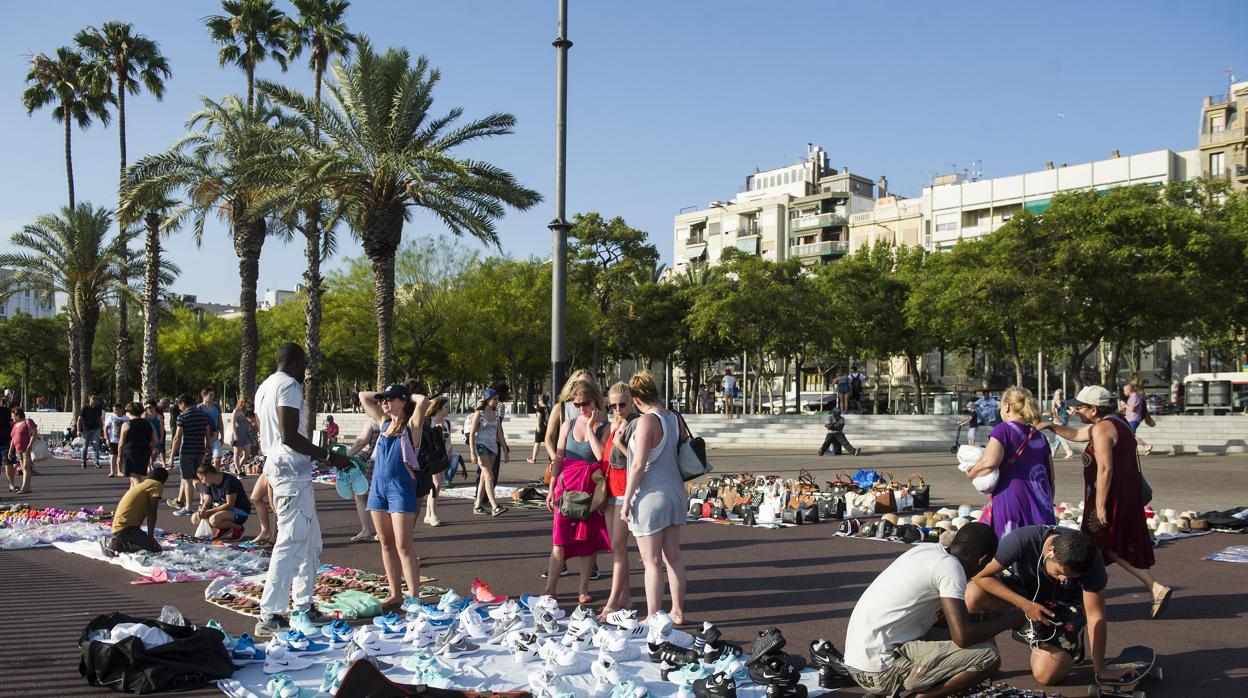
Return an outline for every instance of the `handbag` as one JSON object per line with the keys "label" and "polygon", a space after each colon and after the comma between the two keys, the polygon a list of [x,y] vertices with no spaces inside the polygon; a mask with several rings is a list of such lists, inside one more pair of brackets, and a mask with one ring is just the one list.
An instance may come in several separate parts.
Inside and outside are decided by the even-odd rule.
{"label": "handbag", "polygon": [[818,492],[819,488],[815,483],[813,475],[807,469],[802,469],[799,474],[794,489],[799,492]]}
{"label": "handbag", "polygon": [[798,510],[790,508],[786,508],[782,511],[781,518],[781,523],[793,525],[801,525],[803,522]]}
{"label": "handbag", "polygon": [[825,482],[825,491],[835,495],[846,495],[854,485],[851,475],[845,471],[838,471],[836,475],[836,480]]}
{"label": "handbag", "polygon": [[573,490],[563,491],[559,498],[558,508],[561,515],[567,518],[578,520],[587,520],[591,514],[593,495],[584,492]]}
{"label": "handbag", "polygon": [[885,482],[877,482],[872,488],[870,493],[876,503],[875,510],[882,513],[895,512],[897,508],[895,494],[894,490]]}
{"label": "handbag", "polygon": [[845,510],[845,502],[843,494],[834,496],[823,496],[818,499],[818,503],[819,515],[821,519],[837,519],[842,518]]}
{"label": "handbag", "polygon": [[[924,477],[920,472],[907,477],[906,485],[910,495],[913,499],[913,508],[924,509],[929,508],[930,502],[930,486],[925,481]],[[916,477],[920,483],[917,486],[912,483]]]}
{"label": "handbag", "polygon": [[820,519],[819,509],[817,505],[812,503],[810,506],[803,505],[798,508],[798,519],[804,524],[818,523]]}
{"label": "handbag", "polygon": [[854,493],[847,495],[845,512],[845,516],[852,518],[861,518],[874,515],[876,512],[876,499],[871,493],[865,492],[863,493]]}
{"label": "handbag", "polygon": [[[713,469],[706,459],[706,449],[704,439],[693,435],[680,412],[676,412],[679,422],[689,437],[678,440],[677,453],[677,464],[682,480],[686,482],[701,477]],[[666,433],[666,424],[660,419],[663,428]]]}

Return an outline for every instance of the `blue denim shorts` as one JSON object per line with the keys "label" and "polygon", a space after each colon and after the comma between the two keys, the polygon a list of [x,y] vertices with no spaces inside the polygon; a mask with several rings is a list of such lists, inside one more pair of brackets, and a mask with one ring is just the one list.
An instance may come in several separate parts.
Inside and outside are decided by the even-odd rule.
{"label": "blue denim shorts", "polygon": [[379,511],[397,513],[415,514],[419,513],[419,499],[416,493],[416,482],[410,477],[386,477],[375,474],[370,484],[368,499],[366,506],[367,511]]}

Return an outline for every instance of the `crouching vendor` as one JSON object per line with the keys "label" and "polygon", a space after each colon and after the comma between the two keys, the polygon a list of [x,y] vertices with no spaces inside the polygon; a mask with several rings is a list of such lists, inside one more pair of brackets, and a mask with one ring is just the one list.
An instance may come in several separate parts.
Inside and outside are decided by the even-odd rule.
{"label": "crouching vendor", "polygon": [[[157,467],[152,469],[146,479],[131,486],[123,496],[117,506],[113,519],[112,527],[113,535],[106,541],[100,538],[100,545],[104,554],[111,557],[119,553],[150,552],[162,552],[155,538],[157,513],[169,471],[163,468]],[[147,528],[146,532],[140,527],[145,523]]]}

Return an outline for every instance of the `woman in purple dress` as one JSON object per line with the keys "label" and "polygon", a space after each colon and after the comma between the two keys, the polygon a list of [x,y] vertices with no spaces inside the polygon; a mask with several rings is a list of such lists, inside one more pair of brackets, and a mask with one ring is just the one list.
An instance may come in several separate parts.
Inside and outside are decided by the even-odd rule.
{"label": "woman in purple dress", "polygon": [[1017,528],[1033,525],[1055,525],[1053,498],[1055,483],[1048,441],[1034,426],[1039,420],[1039,411],[1033,396],[1027,389],[1015,386],[1006,390],[1001,399],[1000,411],[1003,421],[993,429],[983,456],[967,473],[969,480],[995,469],[999,471],[997,486],[990,495],[983,511],[982,523],[991,525],[999,538]]}

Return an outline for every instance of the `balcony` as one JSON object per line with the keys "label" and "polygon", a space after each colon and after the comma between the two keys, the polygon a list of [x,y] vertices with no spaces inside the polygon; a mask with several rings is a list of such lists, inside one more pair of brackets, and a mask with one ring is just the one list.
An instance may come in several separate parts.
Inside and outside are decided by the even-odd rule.
{"label": "balcony", "polygon": [[790,230],[792,231],[833,226],[842,226],[846,224],[846,217],[833,213],[820,213],[822,214],[809,215],[791,219],[790,224]]}
{"label": "balcony", "polygon": [[1229,92],[1217,95],[1211,95],[1207,97],[1208,102],[1210,106],[1220,105],[1229,102]]}
{"label": "balcony", "polygon": [[736,234],[738,238],[755,236],[761,236],[761,231],[758,223],[748,225],[744,225],[738,228]]}
{"label": "balcony", "polygon": [[1199,134],[1199,147],[1215,146],[1227,143],[1243,141],[1248,139],[1248,127],[1238,127],[1234,128],[1228,128],[1218,132],[1211,132]]}
{"label": "balcony", "polygon": [[849,241],[821,241],[819,242],[795,245],[790,247],[790,256],[801,257],[826,256],[844,254],[848,252],[849,248]]}

